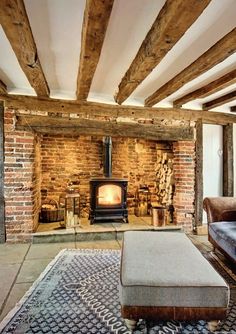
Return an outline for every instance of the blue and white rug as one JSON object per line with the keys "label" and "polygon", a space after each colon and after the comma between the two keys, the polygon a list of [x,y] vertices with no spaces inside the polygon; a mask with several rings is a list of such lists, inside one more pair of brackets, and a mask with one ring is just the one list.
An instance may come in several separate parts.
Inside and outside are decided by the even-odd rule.
{"label": "blue and white rug", "polygon": [[[58,255],[48,266],[24,297],[12,311],[7,316],[0,325],[0,333],[36,333],[41,334],[45,333],[88,334],[103,334],[114,333],[119,334],[130,333],[120,316],[120,309],[118,293],[120,257],[120,251],[110,250],[63,250]],[[154,334],[192,334],[196,333],[206,334],[210,332],[207,329],[205,321],[201,321],[188,323],[182,322],[171,322],[173,321],[155,323],[151,322],[140,321],[135,334],[147,333]],[[231,301],[228,317],[222,324],[217,333],[236,333],[236,304]]]}

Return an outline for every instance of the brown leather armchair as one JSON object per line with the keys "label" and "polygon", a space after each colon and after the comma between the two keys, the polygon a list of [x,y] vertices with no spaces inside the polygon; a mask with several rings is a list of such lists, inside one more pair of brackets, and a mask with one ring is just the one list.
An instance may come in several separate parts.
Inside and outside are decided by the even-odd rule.
{"label": "brown leather armchair", "polygon": [[236,262],[236,198],[232,197],[206,197],[203,202],[203,207],[207,214],[208,228],[208,240],[225,255],[235,262]]}

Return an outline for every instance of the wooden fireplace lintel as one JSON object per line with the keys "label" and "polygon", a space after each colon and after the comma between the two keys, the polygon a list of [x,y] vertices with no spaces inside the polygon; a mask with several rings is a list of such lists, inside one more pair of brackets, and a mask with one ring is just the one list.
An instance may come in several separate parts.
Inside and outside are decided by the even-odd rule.
{"label": "wooden fireplace lintel", "polygon": [[118,137],[142,138],[151,140],[176,141],[194,140],[194,128],[189,126],[162,126],[155,124],[145,124],[130,122],[131,123],[125,122],[105,121],[82,118],[71,118],[50,116],[30,115],[17,115],[16,130],[33,130],[39,133],[46,134],[59,134],[82,135],[94,135]]}

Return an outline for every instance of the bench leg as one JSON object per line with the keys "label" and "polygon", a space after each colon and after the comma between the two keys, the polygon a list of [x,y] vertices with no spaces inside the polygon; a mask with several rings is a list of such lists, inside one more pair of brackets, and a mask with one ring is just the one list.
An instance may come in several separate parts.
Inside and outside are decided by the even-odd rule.
{"label": "bench leg", "polygon": [[208,326],[207,326],[209,330],[209,331],[213,332],[217,330],[219,325],[220,321],[216,320],[213,320],[208,322]]}
{"label": "bench leg", "polygon": [[131,331],[135,329],[137,322],[137,320],[129,319],[124,319],[125,322],[129,330],[130,328]]}

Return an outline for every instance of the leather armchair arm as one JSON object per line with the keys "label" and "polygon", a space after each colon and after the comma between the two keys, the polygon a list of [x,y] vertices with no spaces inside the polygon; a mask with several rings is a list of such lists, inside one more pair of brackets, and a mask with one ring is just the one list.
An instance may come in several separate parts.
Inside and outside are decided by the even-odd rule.
{"label": "leather armchair arm", "polygon": [[[207,218],[208,224],[213,223],[211,222],[228,221],[236,221],[236,217],[234,213],[236,210],[236,197],[206,197],[203,202],[203,207],[207,214]],[[224,212],[228,212],[229,213],[224,213]]]}

